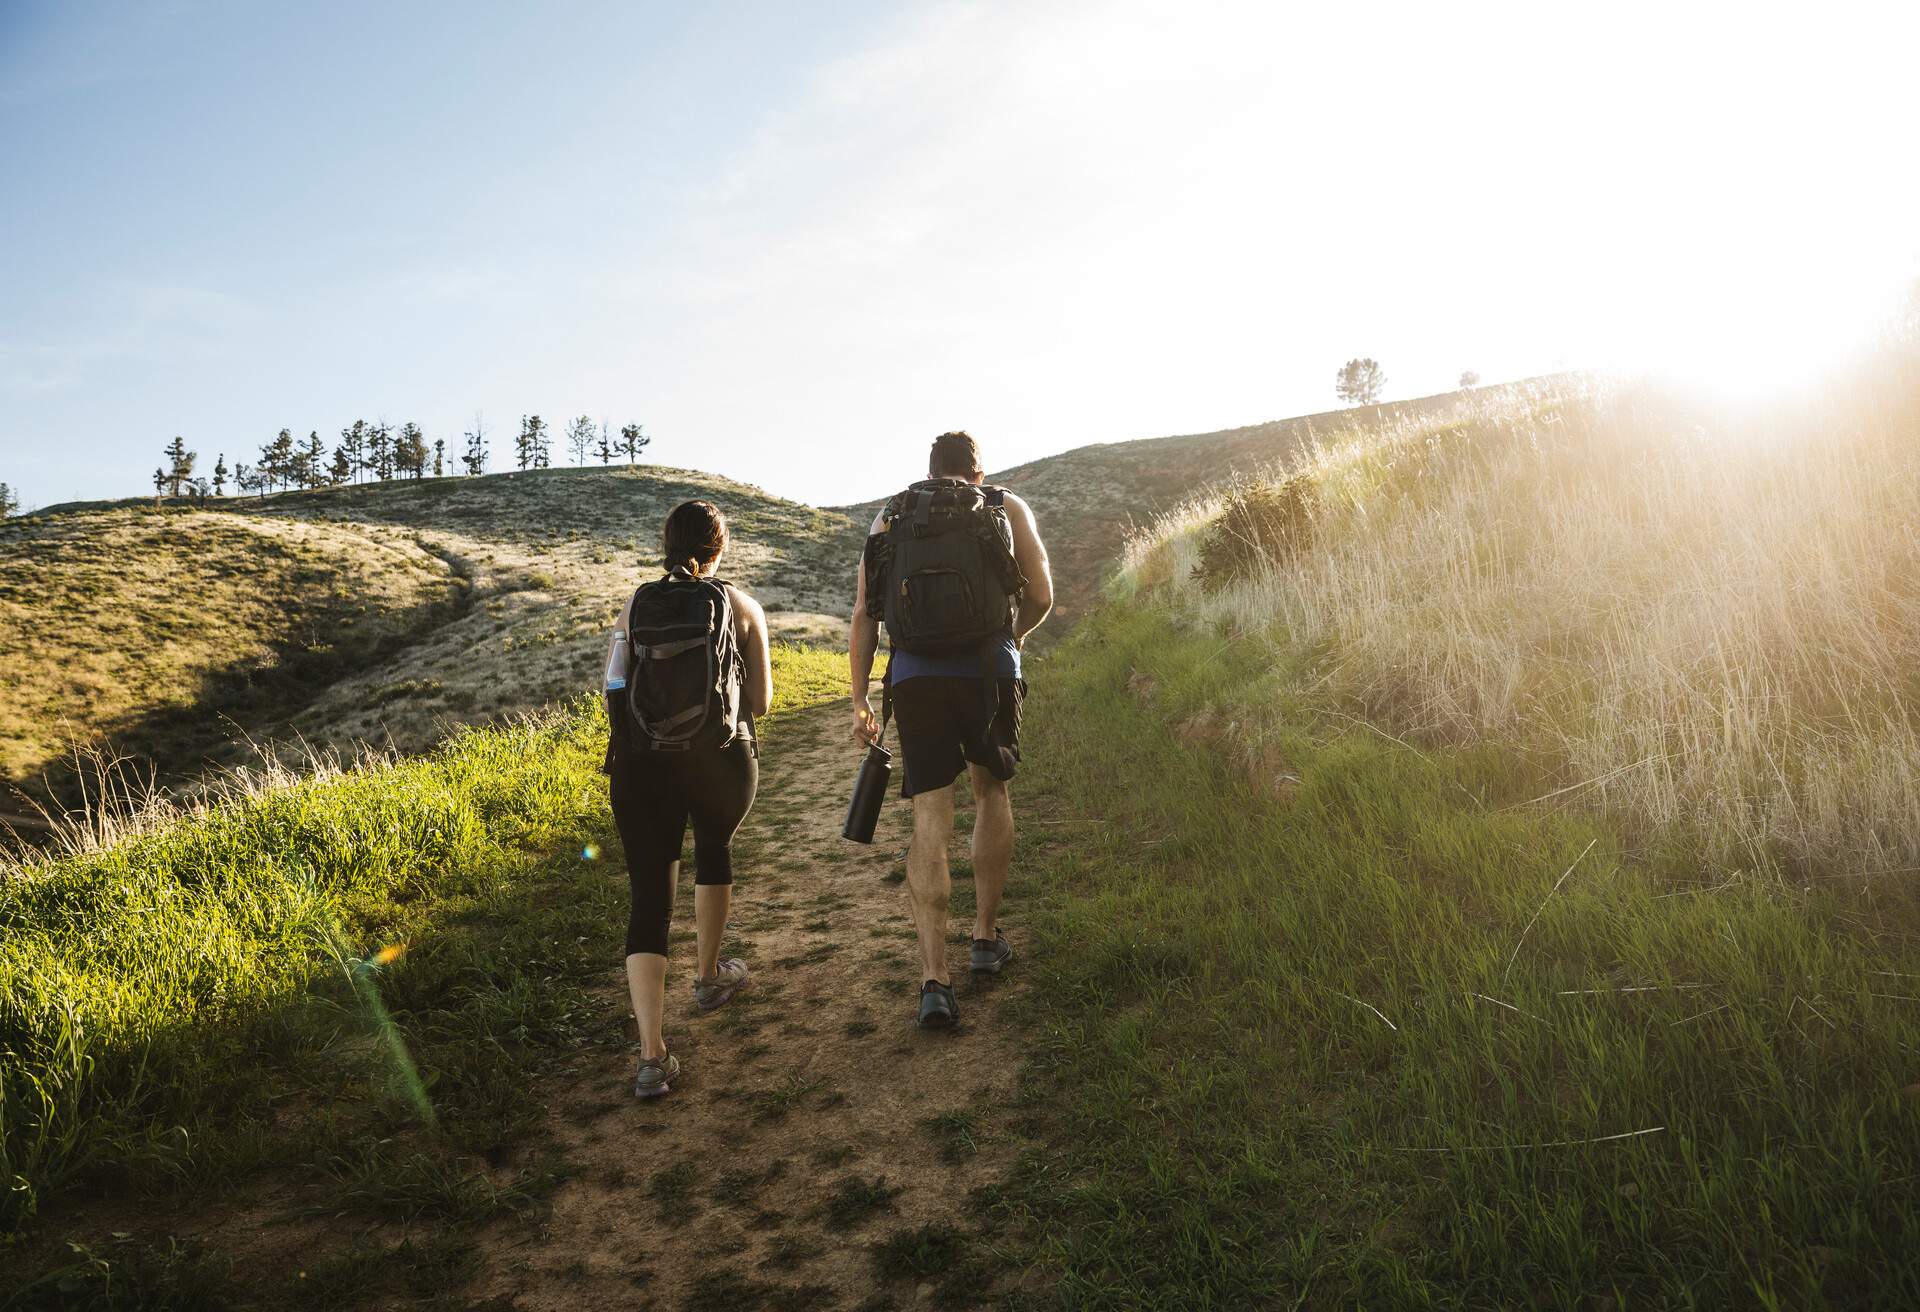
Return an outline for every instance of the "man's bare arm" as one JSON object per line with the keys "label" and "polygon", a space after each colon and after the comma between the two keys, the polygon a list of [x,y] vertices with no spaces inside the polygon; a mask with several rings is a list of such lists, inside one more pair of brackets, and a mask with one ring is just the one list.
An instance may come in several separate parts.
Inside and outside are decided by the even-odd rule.
{"label": "man's bare arm", "polygon": [[[879,625],[867,612],[865,552],[856,568],[856,594],[849,627],[850,694],[853,710],[855,740],[863,745],[877,739],[880,729],[871,707],[870,692],[872,669],[877,653]],[[871,532],[883,531],[885,522],[882,517],[876,516]]]}
{"label": "man's bare arm", "polygon": [[1021,641],[1044,621],[1052,609],[1054,596],[1049,559],[1030,508],[1023,499],[1009,492],[1005,498],[1013,540],[1015,558],[1026,581],[1019,603],[1015,624],[1016,641]]}

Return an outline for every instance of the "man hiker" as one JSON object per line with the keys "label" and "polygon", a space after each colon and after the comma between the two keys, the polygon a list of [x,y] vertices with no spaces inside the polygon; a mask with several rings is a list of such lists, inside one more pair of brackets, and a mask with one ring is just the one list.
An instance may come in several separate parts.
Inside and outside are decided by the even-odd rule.
{"label": "man hiker", "polygon": [[[966,432],[948,432],[933,440],[928,477],[890,499],[875,518],[862,558],[849,637],[854,741],[863,748],[881,738],[889,714],[898,724],[904,796],[912,800],[914,825],[906,872],[923,967],[918,1019],[921,1028],[950,1028],[959,1016],[945,957],[949,887],[948,846],[955,820],[954,782],[964,767],[969,775],[976,809],[971,844],[976,900],[969,965],[975,973],[999,973],[1013,954],[995,919],[1009,872],[1014,834],[1009,785],[1019,758],[1018,723],[1026,686],[1020,675],[1023,642],[1052,609],[1050,565],[1028,504],[1008,490],[985,485],[977,444]],[[883,618],[889,631],[890,661],[878,720],[870,702],[871,671]]]}

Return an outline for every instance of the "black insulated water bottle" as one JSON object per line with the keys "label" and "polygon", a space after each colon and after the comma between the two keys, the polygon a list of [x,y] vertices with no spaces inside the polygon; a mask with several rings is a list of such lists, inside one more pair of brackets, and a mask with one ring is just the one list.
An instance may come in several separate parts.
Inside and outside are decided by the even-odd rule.
{"label": "black insulated water bottle", "polygon": [[872,843],[877,821],[889,785],[892,769],[890,753],[876,742],[871,745],[859,771],[843,830],[843,838],[860,843]]}

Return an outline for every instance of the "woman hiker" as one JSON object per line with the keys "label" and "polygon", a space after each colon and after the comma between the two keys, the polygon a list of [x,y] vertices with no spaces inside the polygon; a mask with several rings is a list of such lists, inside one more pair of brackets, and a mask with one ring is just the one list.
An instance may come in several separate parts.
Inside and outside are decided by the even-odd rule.
{"label": "woman hiker", "polygon": [[718,959],[732,893],[731,840],[754,801],[758,770],[753,718],[765,714],[771,699],[771,667],[764,611],[749,595],[714,575],[730,539],[725,518],[712,502],[683,502],[668,515],[663,531],[666,577],[641,587],[623,609],[612,638],[606,682],[612,734],[606,762],[613,816],[625,850],[631,895],[625,966],[641,1048],[633,1092],[643,1099],[667,1094],[681,1070],[663,1038],[668,937],[682,845],[690,819],[694,838],[696,950],[695,1003],[703,1013],[724,1005],[747,980],[747,968],[738,958]]}

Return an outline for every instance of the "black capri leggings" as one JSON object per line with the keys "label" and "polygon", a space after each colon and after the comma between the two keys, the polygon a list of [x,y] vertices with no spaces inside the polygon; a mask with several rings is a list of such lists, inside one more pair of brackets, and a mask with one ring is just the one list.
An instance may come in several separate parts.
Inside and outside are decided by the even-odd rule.
{"label": "black capri leggings", "polygon": [[673,865],[679,858],[688,820],[693,821],[695,884],[724,885],[732,883],[730,842],[750,808],[756,792],[758,769],[751,740],[742,737],[723,749],[677,753],[636,753],[612,767],[610,782],[611,810],[625,850],[632,897],[625,952],[666,955],[674,895]]}

